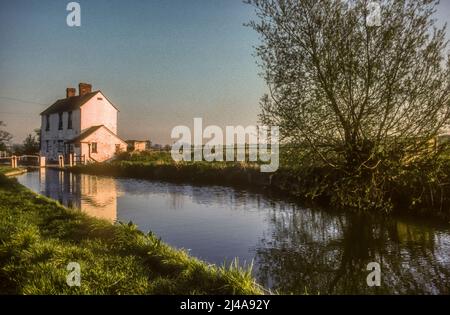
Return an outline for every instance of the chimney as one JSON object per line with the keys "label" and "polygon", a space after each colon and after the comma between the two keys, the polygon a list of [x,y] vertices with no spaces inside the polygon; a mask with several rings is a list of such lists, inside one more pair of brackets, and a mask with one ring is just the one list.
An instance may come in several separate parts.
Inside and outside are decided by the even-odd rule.
{"label": "chimney", "polygon": [[75,96],[76,92],[76,89],[74,88],[67,88],[66,91],[66,98],[72,97]]}
{"label": "chimney", "polygon": [[79,83],[79,95],[82,96],[88,93],[92,92],[92,86],[91,84],[83,83]]}

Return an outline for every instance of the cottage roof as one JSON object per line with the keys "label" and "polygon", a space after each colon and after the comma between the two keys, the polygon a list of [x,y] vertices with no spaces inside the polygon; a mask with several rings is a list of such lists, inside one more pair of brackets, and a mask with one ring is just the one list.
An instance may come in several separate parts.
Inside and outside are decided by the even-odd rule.
{"label": "cottage roof", "polygon": [[86,129],[80,133],[80,134],[69,141],[67,142],[72,143],[79,142],[91,135],[101,128],[104,128],[113,135],[117,138],[123,142],[126,142],[123,140],[115,134],[108,128],[104,125],[98,125],[96,126],[92,126]]}
{"label": "cottage roof", "polygon": [[[79,108],[87,102],[98,93],[102,91],[98,90],[80,96],[80,95],[57,100],[56,102],[43,111],[40,115],[48,115],[54,113],[58,113],[63,112],[72,111]],[[114,105],[110,102],[113,107],[117,109]]]}

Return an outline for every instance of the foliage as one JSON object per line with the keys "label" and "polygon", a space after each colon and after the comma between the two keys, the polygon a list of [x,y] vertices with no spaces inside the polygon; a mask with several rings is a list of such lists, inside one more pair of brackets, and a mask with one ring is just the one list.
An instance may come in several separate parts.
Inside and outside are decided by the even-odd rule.
{"label": "foliage", "polygon": [[120,161],[149,162],[168,163],[172,161],[171,155],[169,151],[143,151],[141,152],[123,152],[118,154],[117,156],[117,160]]}
{"label": "foliage", "polygon": [[34,130],[35,134],[28,134],[28,135],[24,140],[22,144],[15,144],[12,146],[12,150],[13,154],[18,155],[34,155],[39,154],[40,148],[40,129],[36,129]]}
{"label": "foliage", "polygon": [[279,125],[282,139],[286,145],[302,147],[305,152],[291,157],[295,165],[301,163],[302,156],[309,156],[316,166],[339,171],[334,185],[334,197],[339,203],[362,209],[367,207],[385,209],[389,201],[385,197],[391,178],[415,165],[422,163],[438,163],[439,152],[432,150],[432,143],[442,128],[450,122],[450,67],[445,36],[445,28],[437,29],[433,17],[438,1],[432,0],[421,0],[381,1],[381,25],[372,25],[367,22],[370,1],[262,0],[247,0],[256,9],[257,19],[248,24],[261,35],[261,42],[256,51],[270,93],[261,99],[262,110],[260,118],[265,125]]}
{"label": "foliage", "polygon": [[[0,129],[0,151],[5,151],[7,147],[7,145],[12,138],[12,136],[9,132]],[[0,121],[0,127],[2,127],[6,125],[2,122],[4,121]]]}
{"label": "foliage", "polygon": [[330,166],[353,170],[378,168],[385,158],[400,161],[412,155],[417,156],[429,147],[428,143],[450,119],[450,89],[448,60],[445,55],[447,46],[444,29],[437,30],[432,16],[437,1],[381,1],[382,22],[380,26],[367,25],[368,1],[313,1],[249,0],[255,7],[260,21],[249,23],[261,36],[262,44],[257,48],[265,78],[271,93],[262,98],[262,121],[271,125],[279,125],[285,141],[296,144],[301,143]]}
{"label": "foliage", "polygon": [[35,138],[37,137],[30,134],[25,138],[22,148],[22,153],[26,155],[29,155],[38,154],[40,149],[40,144],[38,140]]}

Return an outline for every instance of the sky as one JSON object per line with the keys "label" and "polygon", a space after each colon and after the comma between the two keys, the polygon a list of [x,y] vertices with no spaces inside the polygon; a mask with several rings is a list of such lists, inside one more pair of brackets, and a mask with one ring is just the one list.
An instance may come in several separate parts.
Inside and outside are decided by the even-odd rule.
{"label": "sky", "polygon": [[[69,27],[66,23],[66,5],[71,1],[61,0],[0,0],[0,120],[7,124],[6,130],[13,134],[15,142],[20,142],[36,128],[40,127],[39,113],[59,98],[65,98],[65,87],[78,87],[79,82],[91,83],[94,90],[101,90],[119,109],[118,134],[125,139],[148,139],[155,143],[168,144],[173,142],[170,138],[171,129],[178,125],[193,125],[193,117],[202,117],[205,125],[243,125],[256,124],[259,111],[259,99],[265,93],[266,89],[254,56],[254,46],[258,44],[258,35],[243,24],[254,18],[253,8],[237,0],[78,0],[81,7],[81,27]],[[437,17],[440,23],[450,21],[450,0],[442,0]]]}

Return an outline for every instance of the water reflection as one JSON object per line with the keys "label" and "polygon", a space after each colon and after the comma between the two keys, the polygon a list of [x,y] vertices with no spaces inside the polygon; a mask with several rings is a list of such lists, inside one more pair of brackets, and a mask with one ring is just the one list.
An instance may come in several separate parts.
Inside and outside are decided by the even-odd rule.
{"label": "water reflection", "polygon": [[75,174],[67,172],[41,169],[39,172],[40,188],[40,193],[58,201],[65,206],[78,209],[92,216],[114,222],[117,218],[117,201],[118,193],[116,181],[112,178],[95,176],[80,174]]}
{"label": "water reflection", "polygon": [[[280,291],[297,293],[305,290],[310,293],[343,294],[372,294],[391,293],[413,294],[421,293],[450,294],[450,280],[450,238],[448,233],[439,232],[431,228],[378,216],[360,215],[332,216],[326,213],[307,210],[289,212],[271,211],[271,237],[262,239],[258,248],[256,257],[259,268],[259,281]],[[382,270],[382,287],[369,288],[366,284],[366,278],[369,273],[366,269],[368,262],[380,262]]]}
{"label": "water reflection", "polygon": [[[254,260],[254,275],[262,285],[284,293],[338,294],[423,293],[450,294],[450,228],[420,222],[400,220],[376,215],[356,215],[332,213],[316,209],[306,209],[292,202],[242,190],[223,187],[182,185],[133,179],[118,179],[87,175],[78,175],[49,169],[38,173],[30,173],[17,177],[21,183],[70,207],[78,208],[91,215],[111,221],[134,221],[142,231],[153,231],[166,242],[174,246],[189,249],[191,254],[212,263],[221,264],[238,256],[241,262]],[[373,288],[367,287],[366,278],[369,273],[366,269],[368,262],[380,262],[382,270],[382,286]]]}

